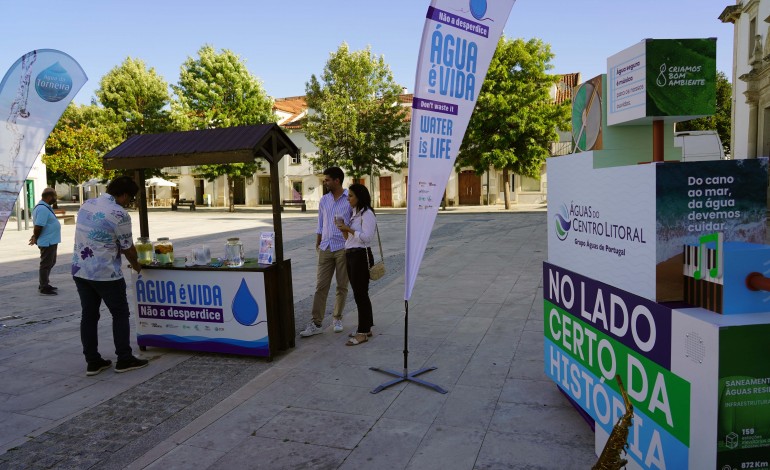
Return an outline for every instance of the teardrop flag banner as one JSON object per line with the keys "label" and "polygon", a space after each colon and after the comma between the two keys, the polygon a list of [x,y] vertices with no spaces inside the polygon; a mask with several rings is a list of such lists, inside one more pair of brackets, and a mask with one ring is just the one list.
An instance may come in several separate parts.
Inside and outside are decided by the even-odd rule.
{"label": "teardrop flag banner", "polygon": [[418,61],[412,111],[408,181],[406,240],[405,289],[404,299],[409,300],[445,188],[493,55],[515,0],[432,0],[427,12]]}
{"label": "teardrop flag banner", "polygon": [[39,49],[25,54],[13,64],[0,83],[0,233],[1,237],[22,186],[51,131],[68,105],[87,80],[86,74],[74,59],[61,51],[50,49]]}

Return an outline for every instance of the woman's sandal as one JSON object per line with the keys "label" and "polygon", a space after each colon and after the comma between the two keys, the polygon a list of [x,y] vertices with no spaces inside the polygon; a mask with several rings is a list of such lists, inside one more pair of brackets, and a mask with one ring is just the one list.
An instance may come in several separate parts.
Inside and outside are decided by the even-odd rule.
{"label": "woman's sandal", "polygon": [[347,347],[348,346],[353,346],[358,345],[364,343],[368,341],[367,336],[366,334],[360,333],[346,342]]}
{"label": "woman's sandal", "polygon": [[[358,333],[354,331],[349,334],[348,337],[353,338],[355,338]],[[373,335],[374,334],[370,331],[371,332],[366,333],[367,338],[368,337],[372,337]],[[363,334],[362,332],[361,334]]]}

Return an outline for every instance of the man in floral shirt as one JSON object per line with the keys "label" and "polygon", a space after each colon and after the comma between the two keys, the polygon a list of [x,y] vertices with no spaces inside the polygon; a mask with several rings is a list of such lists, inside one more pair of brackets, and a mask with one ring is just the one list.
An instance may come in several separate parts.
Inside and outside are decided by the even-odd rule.
{"label": "man in floral shirt", "polygon": [[135,181],[126,175],[112,180],[107,187],[107,193],[85,202],[78,213],[72,267],[72,273],[81,302],[82,314],[80,329],[88,376],[96,375],[111,366],[112,362],[102,358],[98,350],[98,336],[97,331],[101,301],[105,303],[113,317],[113,336],[117,358],[115,372],[124,372],[148,366],[148,360],[134,358],[130,344],[130,314],[127,300],[126,285],[121,269],[121,254],[125,255],[132,268],[139,273],[141,269],[132,240],[131,219],[125,208],[134,200],[139,188]]}

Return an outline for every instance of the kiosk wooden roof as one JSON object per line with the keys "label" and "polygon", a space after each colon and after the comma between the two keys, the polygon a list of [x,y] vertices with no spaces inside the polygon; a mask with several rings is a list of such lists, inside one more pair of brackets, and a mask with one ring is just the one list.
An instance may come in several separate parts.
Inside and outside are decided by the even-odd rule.
{"label": "kiosk wooden roof", "polygon": [[[138,135],[131,137],[103,157],[104,168],[110,170],[135,170],[137,183],[143,189],[145,180],[144,170],[148,168],[160,168],[176,166],[191,166],[211,164],[246,163],[254,162],[257,158],[264,158],[269,164],[272,187],[272,203],[274,226],[276,241],[276,261],[283,262],[283,249],[280,210],[280,198],[278,174],[278,163],[285,154],[296,155],[300,151],[277,124],[264,124],[224,128]],[[146,195],[144,191],[139,192],[140,236],[149,236]]]}

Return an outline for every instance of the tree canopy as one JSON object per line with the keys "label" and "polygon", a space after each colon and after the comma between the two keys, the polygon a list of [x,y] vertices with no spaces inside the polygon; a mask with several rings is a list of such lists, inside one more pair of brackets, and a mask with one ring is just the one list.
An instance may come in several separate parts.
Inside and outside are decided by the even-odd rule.
{"label": "tree canopy", "polygon": [[118,122],[112,111],[95,105],[78,105],[71,103],[64,112],[61,118],[47,139],[43,159],[52,180],[67,183],[79,184],[94,178],[110,179],[114,172],[104,171],[102,159],[103,155],[120,143],[124,132],[124,125]]}
{"label": "tree canopy", "polygon": [[[205,45],[198,52],[198,58],[189,57],[182,65],[178,85],[171,85],[178,99],[172,105],[173,117],[178,127],[185,130],[230,127],[242,125],[262,124],[277,121],[272,109],[274,103],[264,90],[260,81],[249,72],[244,62],[232,51],[225,49],[218,53],[209,45]],[[234,177],[251,176],[261,168],[261,160],[253,163],[244,163],[200,166],[195,169],[198,174],[211,181],[222,175],[227,175],[229,194],[229,210],[234,212]]]}
{"label": "tree canopy", "polygon": [[98,100],[104,107],[113,111],[118,120],[125,124],[125,130],[124,139],[138,134],[163,132],[169,129],[169,120],[168,111],[164,108],[169,104],[170,98],[167,82],[157,74],[154,68],[147,68],[143,60],[127,57],[120,66],[114,67],[100,80],[100,88],[95,91]]}
{"label": "tree canopy", "polygon": [[714,115],[682,122],[676,124],[676,131],[717,130],[724,148],[725,154],[731,154],[731,124],[732,102],[732,86],[724,72],[718,71],[716,79],[716,112]]}
{"label": "tree canopy", "polygon": [[304,128],[308,138],[318,149],[317,157],[311,159],[317,168],[339,166],[356,179],[368,174],[379,174],[380,170],[396,171],[405,166],[405,162],[397,161],[395,156],[402,151],[401,139],[408,135],[407,109],[398,102],[403,88],[395,82],[392,73],[383,56],[375,56],[369,47],[363,50],[350,52],[348,44],[344,43],[329,58],[320,76],[312,75],[310,81],[306,83],[306,99],[309,111]]}
{"label": "tree canopy", "polygon": [[198,52],[198,58],[189,57],[182,65],[178,85],[171,85],[178,99],[172,105],[174,118],[182,129],[188,130],[193,129],[219,128],[275,122],[276,118],[272,112],[273,101],[265,92],[259,79],[250,73],[242,59],[232,51],[224,49],[217,53],[211,45],[204,45]]}
{"label": "tree canopy", "polygon": [[[458,168],[470,166],[479,174],[492,167],[503,171],[503,178],[508,187],[509,172],[539,178],[542,165],[550,154],[550,144],[558,139],[557,129],[568,130],[570,125],[569,120],[570,111],[568,103],[557,104],[551,96],[552,87],[559,81],[558,75],[549,74],[553,57],[549,45],[538,39],[509,39],[503,36],[499,41],[455,164]],[[509,188],[505,188],[505,207],[509,208]]]}

